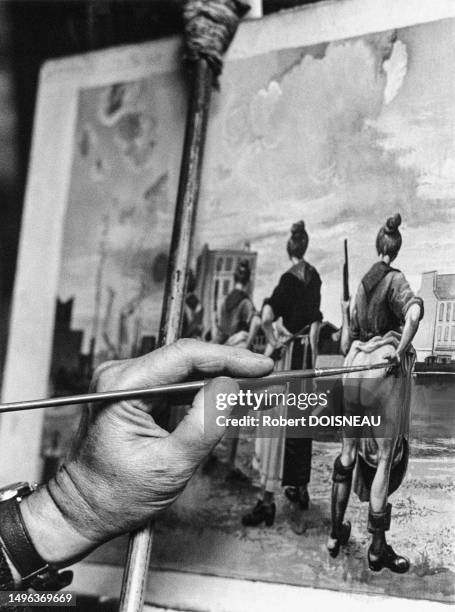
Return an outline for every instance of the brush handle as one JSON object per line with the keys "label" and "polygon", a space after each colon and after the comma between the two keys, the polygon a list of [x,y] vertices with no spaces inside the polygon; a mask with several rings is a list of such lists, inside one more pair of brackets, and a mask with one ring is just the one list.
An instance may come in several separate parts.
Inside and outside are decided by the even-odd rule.
{"label": "brush handle", "polygon": [[[95,403],[111,403],[134,399],[150,399],[156,397],[171,396],[174,403],[184,400],[190,402],[192,398],[205,384],[204,380],[163,385],[153,387],[85,394],[0,404],[0,413],[47,408],[54,408],[69,405]],[[339,376],[346,374],[390,367],[390,362],[383,362],[379,364],[333,368],[281,371],[274,372],[266,377],[258,378],[242,378],[236,379],[240,387],[245,389],[256,388],[266,388],[272,385],[288,383],[293,380]]]}

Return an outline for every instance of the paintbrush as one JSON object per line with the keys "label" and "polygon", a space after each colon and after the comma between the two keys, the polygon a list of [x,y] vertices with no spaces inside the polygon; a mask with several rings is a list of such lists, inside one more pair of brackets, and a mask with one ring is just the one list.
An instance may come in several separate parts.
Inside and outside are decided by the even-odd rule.
{"label": "paintbrush", "polygon": [[[109,403],[134,399],[149,399],[159,397],[171,397],[174,403],[178,403],[178,398],[188,398],[195,395],[206,384],[207,380],[194,381],[163,385],[145,388],[99,392],[14,402],[0,404],[0,413],[47,408],[55,408],[63,406],[98,402]],[[371,365],[347,366],[336,368],[322,368],[273,372],[267,376],[259,378],[236,378],[240,388],[248,389],[288,383],[293,380],[338,376],[346,374],[390,367],[390,361]]]}

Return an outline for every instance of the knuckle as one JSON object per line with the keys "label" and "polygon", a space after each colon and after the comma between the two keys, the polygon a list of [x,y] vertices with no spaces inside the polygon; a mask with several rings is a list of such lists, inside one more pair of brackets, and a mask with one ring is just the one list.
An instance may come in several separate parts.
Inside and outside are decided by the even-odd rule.
{"label": "knuckle", "polygon": [[200,344],[197,340],[190,338],[182,338],[178,340],[172,345],[176,348],[176,349],[185,353],[189,353],[193,350]]}
{"label": "knuckle", "polygon": [[114,382],[118,379],[118,375],[121,369],[121,367],[119,363],[115,361],[108,361],[99,365],[95,370],[92,379],[91,387],[96,389],[98,391],[108,390],[112,389]]}

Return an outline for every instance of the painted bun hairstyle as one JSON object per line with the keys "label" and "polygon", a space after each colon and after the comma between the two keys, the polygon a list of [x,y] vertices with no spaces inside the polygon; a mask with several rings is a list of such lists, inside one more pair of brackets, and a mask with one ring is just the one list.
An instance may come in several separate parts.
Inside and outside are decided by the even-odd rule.
{"label": "painted bun hairstyle", "polygon": [[287,251],[290,258],[294,257],[298,259],[302,259],[308,247],[309,239],[308,235],[305,228],[305,224],[303,220],[301,220],[293,224],[291,228],[291,236],[287,243]]}
{"label": "painted bun hairstyle", "polygon": [[376,248],[378,255],[389,255],[391,262],[395,259],[402,245],[402,237],[399,228],[402,221],[400,213],[396,213],[396,214],[388,218],[385,224],[380,229],[377,235],[376,242]]}
{"label": "painted bun hairstyle", "polygon": [[242,259],[238,261],[236,269],[234,273],[234,278],[235,282],[239,282],[243,285],[247,285],[250,280],[251,275],[251,271],[250,264],[248,259]]}

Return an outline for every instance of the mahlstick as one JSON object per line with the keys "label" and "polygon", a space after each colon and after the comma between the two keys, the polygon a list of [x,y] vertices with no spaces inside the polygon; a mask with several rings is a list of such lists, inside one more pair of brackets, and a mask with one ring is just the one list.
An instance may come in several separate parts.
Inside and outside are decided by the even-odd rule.
{"label": "mahlstick", "polygon": [[[249,10],[249,5],[240,0],[186,0],[183,11],[185,34],[185,57],[189,70],[189,103],[179,185],[170,250],[170,255],[159,337],[160,346],[174,342],[180,335],[186,286],[201,178],[201,173],[212,89],[222,68],[222,58],[234,35],[241,18]],[[131,534],[122,584],[119,612],[140,612],[143,607],[152,542],[153,527],[152,522],[146,527]]]}

